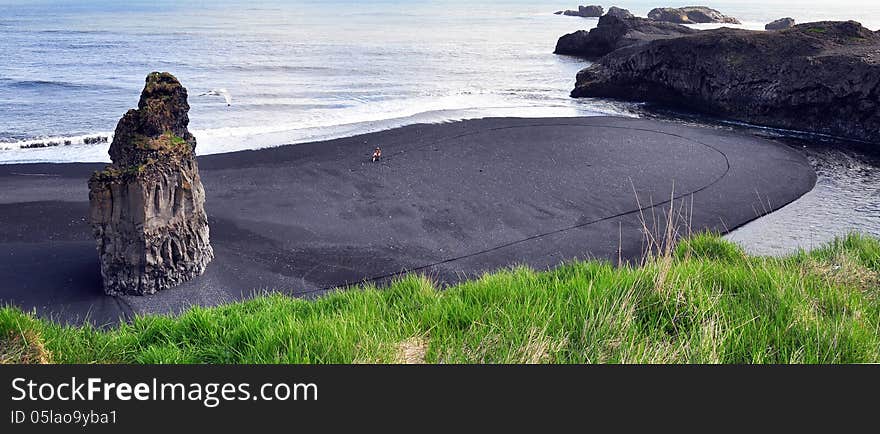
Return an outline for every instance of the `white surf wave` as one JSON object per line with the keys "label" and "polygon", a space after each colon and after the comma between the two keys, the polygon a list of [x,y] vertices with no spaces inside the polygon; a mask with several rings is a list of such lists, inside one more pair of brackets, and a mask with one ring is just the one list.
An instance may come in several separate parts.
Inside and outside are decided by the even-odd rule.
{"label": "white surf wave", "polygon": [[113,132],[105,131],[101,131],[92,133],[61,136],[45,136],[22,140],[4,142],[0,140],[0,151],[38,149],[48,149],[59,148],[83,145],[108,144],[112,141],[113,136]]}
{"label": "white surf wave", "polygon": [[[517,104],[445,108],[440,104],[434,109],[420,112],[414,104],[391,113],[371,113],[367,110],[357,114],[349,113],[331,120],[324,116],[295,122],[238,126],[192,130],[198,142],[197,153],[204,155],[265,148],[289,144],[332,139],[373,132],[419,123],[437,123],[491,117],[572,117],[598,115],[617,115],[632,116],[619,107],[595,103],[581,106],[568,104],[537,106]],[[51,162],[109,162],[108,148],[113,136],[109,133],[95,133],[83,135],[51,137],[8,143],[0,143],[0,164]],[[107,143],[86,144],[84,140],[96,137],[107,137]],[[33,143],[61,142],[58,146],[29,148]]]}

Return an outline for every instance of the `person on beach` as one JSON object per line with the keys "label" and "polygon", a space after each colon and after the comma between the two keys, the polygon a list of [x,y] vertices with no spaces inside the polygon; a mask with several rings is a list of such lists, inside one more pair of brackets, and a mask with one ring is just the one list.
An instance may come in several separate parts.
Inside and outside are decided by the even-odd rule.
{"label": "person on beach", "polygon": [[382,152],[380,148],[380,147],[377,146],[373,153],[372,158],[372,162],[376,162],[377,161],[381,158]]}

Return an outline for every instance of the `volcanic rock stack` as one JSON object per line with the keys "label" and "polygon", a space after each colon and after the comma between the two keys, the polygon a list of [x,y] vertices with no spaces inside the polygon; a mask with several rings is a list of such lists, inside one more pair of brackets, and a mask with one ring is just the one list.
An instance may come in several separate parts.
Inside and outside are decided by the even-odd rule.
{"label": "volcanic rock stack", "polygon": [[109,152],[112,162],[105,170],[94,173],[89,181],[90,195],[90,222],[97,240],[104,290],[109,295],[146,295],[172,287],[202,274],[213,257],[206,214],[204,210],[205,195],[195,158],[196,139],[188,130],[188,114],[187,91],[174,76],[168,73],[153,72],[148,75],[137,108],[128,111],[118,123]]}

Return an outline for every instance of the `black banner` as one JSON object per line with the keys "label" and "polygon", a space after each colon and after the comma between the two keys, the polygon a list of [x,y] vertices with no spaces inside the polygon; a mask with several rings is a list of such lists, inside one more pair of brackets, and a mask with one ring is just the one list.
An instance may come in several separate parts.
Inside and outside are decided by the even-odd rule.
{"label": "black banner", "polygon": [[627,430],[637,425],[680,426],[704,418],[710,422],[701,431],[735,426],[759,428],[772,419],[789,428],[807,425],[815,429],[823,418],[838,429],[873,414],[880,370],[872,366],[828,366],[806,367],[759,366],[415,366],[336,365],[266,366],[177,366],[88,365],[84,366],[0,366],[5,411],[1,432],[96,432],[210,430],[228,432],[265,427],[289,427],[284,432],[304,429],[333,432],[346,428],[420,431],[424,428],[458,428],[468,433],[478,424],[489,427],[580,427],[588,431]]}

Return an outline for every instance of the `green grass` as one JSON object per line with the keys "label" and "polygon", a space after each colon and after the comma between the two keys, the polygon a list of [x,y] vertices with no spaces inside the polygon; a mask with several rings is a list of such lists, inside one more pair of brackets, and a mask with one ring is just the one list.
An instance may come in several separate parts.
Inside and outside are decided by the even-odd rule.
{"label": "green grass", "polygon": [[853,234],[812,252],[781,258],[749,257],[735,245],[711,235],[698,235],[678,245],[670,255],[653,259],[638,267],[618,267],[595,261],[571,263],[543,273],[521,267],[498,271],[439,292],[427,277],[407,276],[381,290],[372,287],[336,292],[312,301],[272,295],[214,308],[195,308],[177,317],[148,316],[103,332],[89,327],[64,327],[8,307],[0,309],[0,358],[6,362],[45,361],[60,363],[124,362],[147,363],[389,363],[397,362],[466,363],[823,363],[880,362],[880,240]]}

